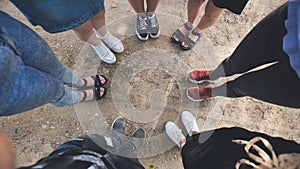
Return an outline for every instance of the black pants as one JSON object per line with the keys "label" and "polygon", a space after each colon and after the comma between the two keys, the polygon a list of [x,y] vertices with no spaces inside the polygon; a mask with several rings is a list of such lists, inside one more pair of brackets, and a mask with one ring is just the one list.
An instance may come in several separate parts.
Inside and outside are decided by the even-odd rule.
{"label": "black pants", "polygon": [[[255,137],[259,136],[264,138],[268,140],[273,146],[274,150],[277,155],[287,153],[300,153],[300,145],[293,141],[287,140],[282,139],[284,138],[278,138],[272,137],[262,133],[252,132],[246,130],[241,128],[222,128],[214,130],[201,133],[193,136],[187,139],[186,145],[182,148],[182,155],[184,167],[186,169],[233,169],[236,162],[242,158],[249,159],[248,155],[245,153],[244,146],[231,142],[235,139],[250,140]],[[243,165],[241,169],[249,168],[251,167]],[[261,144],[257,144],[262,148],[265,147]],[[265,148],[264,151],[268,152]]]}
{"label": "black pants", "polygon": [[[61,168],[66,169],[87,169],[92,165],[98,163],[102,163],[100,168],[107,169],[144,169],[144,168],[137,158],[130,158],[117,155],[113,153],[116,151],[114,147],[108,145],[104,136],[99,135],[91,135],[87,136],[87,135],[72,139],[59,146],[56,150],[47,157],[42,159],[32,166],[18,168],[21,169],[29,169],[38,168],[42,165],[44,169],[57,169]],[[92,158],[87,158],[90,156],[96,157],[96,160]],[[94,154],[103,155],[100,157]]]}
{"label": "black pants", "polygon": [[[284,25],[287,15],[288,4],[286,3],[274,11],[257,24],[243,40],[230,57],[226,58],[212,73],[212,77],[225,77],[237,74],[246,73],[238,78],[223,85],[213,89],[213,96],[223,96],[235,98],[238,97],[249,96],[264,101],[288,107],[300,108],[300,80],[295,71],[291,68],[287,54],[283,50],[283,38],[287,32]],[[260,70],[248,73],[246,72],[252,69],[271,62],[276,62],[276,64]]]}

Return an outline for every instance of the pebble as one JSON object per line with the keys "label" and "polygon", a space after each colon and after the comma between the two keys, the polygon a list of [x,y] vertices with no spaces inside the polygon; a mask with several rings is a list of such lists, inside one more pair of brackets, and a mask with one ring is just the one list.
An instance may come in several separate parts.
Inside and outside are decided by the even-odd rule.
{"label": "pebble", "polygon": [[43,124],[42,127],[42,129],[46,129],[47,127],[48,126]]}

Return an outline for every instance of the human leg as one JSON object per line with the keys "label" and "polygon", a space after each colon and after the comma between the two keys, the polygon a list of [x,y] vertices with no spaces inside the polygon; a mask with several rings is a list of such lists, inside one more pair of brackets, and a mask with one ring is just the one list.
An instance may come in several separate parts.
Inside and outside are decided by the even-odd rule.
{"label": "human leg", "polygon": [[145,14],[145,11],[144,0],[128,0],[128,1],[137,14],[143,14],[141,13]]}
{"label": "human leg", "polygon": [[282,39],[286,33],[286,30],[284,24],[285,20],[287,17],[287,4],[285,4],[280,7],[271,13],[256,25],[241,42],[231,56],[227,58],[209,75],[213,78],[235,75],[234,74],[244,73],[252,69],[261,65],[278,61],[278,53],[282,53]]}
{"label": "human leg", "polygon": [[[215,24],[219,17],[221,13],[222,13],[224,9],[216,7],[212,1],[213,0],[209,0],[205,8],[205,12],[200,21],[196,26],[193,31],[197,32],[195,33],[199,33],[201,32],[205,29]],[[199,40],[199,36],[197,36],[197,34],[190,33],[188,37],[190,39],[194,42],[197,42],[198,38]],[[189,22],[194,23],[196,16],[195,16],[191,14]],[[187,48],[189,45],[184,42],[183,41],[181,45]],[[196,7],[192,7],[190,8],[194,8]],[[199,13],[199,11],[196,12]],[[191,22],[192,21],[194,22]]]}
{"label": "human leg", "polygon": [[177,43],[180,41],[183,41],[183,37],[193,29],[193,26],[196,19],[199,15],[200,10],[202,5],[205,1],[206,0],[188,0],[188,5],[187,9],[188,17],[188,21],[187,23],[176,30],[177,32],[179,31],[183,36],[178,35],[174,34],[176,32],[174,32],[172,36],[175,39],[171,41],[173,41]]}
{"label": "human leg", "polygon": [[4,80],[1,85],[1,98],[0,109],[1,115],[11,115],[20,113],[37,107],[48,103],[53,102],[61,103],[61,105],[67,105],[74,104],[80,101],[80,93],[66,90],[63,83],[51,75],[24,64],[20,56],[16,55],[9,47],[1,46],[0,52],[2,57],[1,68],[6,69],[0,72],[6,73],[1,75]]}
{"label": "human leg", "polygon": [[[6,14],[2,12],[0,14],[0,23],[2,31],[1,35],[8,36],[3,39],[9,39],[13,47],[12,47],[18,54],[21,58],[25,65],[47,73],[58,79],[64,83],[70,86],[75,86],[75,87],[79,86],[81,81],[80,77],[69,69],[58,60],[53,52],[46,42],[37,34],[25,25]],[[15,25],[12,28],[11,25]]]}
{"label": "human leg", "polygon": [[291,67],[288,62],[280,62],[267,68],[257,71],[245,74],[240,77],[221,86],[216,88],[212,88],[212,96],[223,96],[235,98],[236,97],[249,96],[260,100],[279,105],[284,106],[298,108],[300,107],[300,81],[296,74]]}
{"label": "human leg", "polygon": [[146,0],[147,6],[146,12],[154,13],[157,7],[160,0]]}

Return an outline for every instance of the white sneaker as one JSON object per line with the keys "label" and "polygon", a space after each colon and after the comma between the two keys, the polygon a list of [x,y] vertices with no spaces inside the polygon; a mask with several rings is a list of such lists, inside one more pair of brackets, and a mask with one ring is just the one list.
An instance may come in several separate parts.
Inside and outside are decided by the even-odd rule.
{"label": "white sneaker", "polygon": [[117,53],[122,53],[124,51],[124,47],[122,43],[118,38],[114,36],[109,32],[108,32],[104,35],[100,35],[97,31],[96,33],[96,37],[103,41],[107,47]]}
{"label": "white sneaker", "polygon": [[182,134],[181,129],[179,129],[177,125],[175,123],[171,122],[167,122],[165,125],[165,129],[167,134],[172,141],[176,143],[179,148],[180,146],[180,140],[185,139],[186,139],[184,135]]}
{"label": "white sneaker", "polygon": [[95,46],[91,44],[91,46],[99,57],[100,57],[101,60],[109,64],[112,64],[116,62],[116,58],[114,54],[108,49],[104,43],[100,42],[101,43]]}
{"label": "white sneaker", "polygon": [[192,133],[193,131],[196,132],[200,132],[200,131],[195,118],[194,117],[190,112],[186,111],[184,111],[183,113],[182,111],[181,118],[183,123],[190,137],[191,135],[192,137]]}

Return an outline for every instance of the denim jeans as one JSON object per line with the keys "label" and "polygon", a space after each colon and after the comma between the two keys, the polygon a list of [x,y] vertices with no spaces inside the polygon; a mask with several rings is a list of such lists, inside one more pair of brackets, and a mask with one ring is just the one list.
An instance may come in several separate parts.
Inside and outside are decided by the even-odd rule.
{"label": "denim jeans", "polygon": [[51,103],[56,106],[62,106],[74,104],[80,101],[81,97],[81,93],[78,91],[72,91],[67,89],[64,85],[78,87],[82,79],[66,67],[58,60],[48,45],[41,37],[25,25],[16,20],[5,13],[0,11],[0,101],[0,116],[17,114],[37,107],[47,103]]}
{"label": "denim jeans", "polygon": [[10,0],[26,17],[33,25],[38,25],[42,26],[44,30],[48,32],[53,33],[61,32],[72,29],[81,25],[93,17],[101,12],[105,9],[103,0],[76,0],[78,1],[70,0]]}

